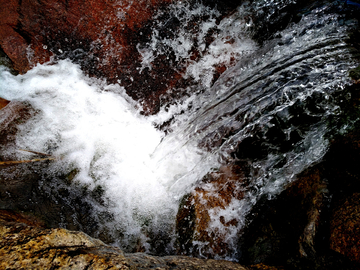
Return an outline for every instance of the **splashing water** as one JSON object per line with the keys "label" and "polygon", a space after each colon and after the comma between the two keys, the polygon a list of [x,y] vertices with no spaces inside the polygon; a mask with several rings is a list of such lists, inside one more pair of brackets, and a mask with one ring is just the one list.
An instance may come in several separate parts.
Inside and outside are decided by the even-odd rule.
{"label": "splashing water", "polygon": [[[246,5],[240,6],[234,14],[216,24],[217,11],[199,5],[192,9],[187,3],[173,5],[173,12],[181,24],[186,25],[195,16],[206,13],[209,17],[200,26],[196,42],[202,55],[201,61],[189,61],[184,77],[192,77],[201,91],[195,91],[192,96],[149,117],[142,116],[136,108],[137,104],[126,95],[125,90],[119,85],[108,85],[105,81],[89,78],[81,72],[78,66],[67,60],[37,66],[24,75],[13,76],[6,68],[0,66],[0,96],[9,100],[16,100],[30,103],[36,112],[30,120],[19,127],[16,144],[18,148],[48,153],[60,159],[51,166],[54,171],[78,170],[74,181],[91,189],[101,186],[105,191],[104,198],[108,199],[105,206],[94,205],[94,211],[108,211],[115,217],[102,225],[113,232],[120,231],[122,236],[113,242],[119,246],[132,248],[140,238],[144,246],[149,250],[148,231],[144,233],[144,226],[170,235],[169,246],[173,246],[175,218],[180,200],[208,172],[231,160],[248,158],[244,145],[246,141],[252,142],[255,137],[266,147],[265,154],[252,160],[252,181],[243,200],[233,200],[227,209],[212,209],[211,230],[217,229],[227,234],[226,241],[236,249],[234,239],[244,223],[246,214],[262,194],[275,195],[302,170],[321,159],[327,149],[327,141],[324,136],[329,130],[327,120],[329,116],[339,114],[341,109],[333,100],[333,96],[350,83],[346,72],[355,65],[349,53],[350,48],[344,41],[347,37],[347,30],[357,22],[344,22],[341,17],[330,12],[323,12],[327,7],[316,8],[297,23],[280,32],[277,38],[260,48],[250,37],[251,21],[243,19]],[[192,37],[181,27],[173,38],[164,38],[154,29],[151,43],[147,47],[137,46],[143,58],[143,68],[150,68],[152,60],[159,51],[171,47],[176,53],[177,60],[190,58],[189,51],[194,42]],[[226,63],[230,67],[211,87],[211,81],[215,64]],[[218,30],[210,47],[205,50],[204,39],[209,30],[215,26]],[[154,126],[175,117],[171,124],[170,135],[158,130]],[[227,220],[240,219],[238,225],[230,229],[223,226],[218,220],[221,215]],[[274,132],[288,143],[285,148],[270,136]],[[299,114],[306,116],[308,123],[302,123]],[[25,153],[16,152],[16,158],[21,159]],[[8,156],[14,155],[14,149],[8,149]],[[280,8],[289,3],[279,0]],[[235,251],[226,257],[234,259]]]}
{"label": "splashing water", "polygon": [[[26,101],[39,111],[30,121],[20,127],[17,143],[18,149],[28,149],[51,154],[62,159],[57,169],[62,170],[65,162],[72,168],[79,170],[76,180],[92,188],[99,184],[107,191],[106,196],[110,198],[113,205],[108,205],[112,212],[119,216],[118,223],[129,224],[126,230],[129,234],[137,234],[141,231],[139,221],[133,219],[149,218],[154,219],[164,216],[175,216],[177,208],[175,202],[183,193],[175,193],[170,191],[171,181],[175,181],[193,169],[195,164],[199,163],[202,158],[201,151],[190,145],[182,147],[175,144],[162,147],[166,149],[178,149],[174,156],[168,157],[158,149],[157,154],[158,158],[152,155],[164,136],[160,131],[156,130],[150,121],[139,114],[121,87],[117,85],[107,85],[101,81],[87,78],[78,67],[65,59],[54,65],[39,65],[24,75],[15,77],[6,71],[2,70],[1,81],[2,96],[10,100]],[[17,158],[22,158],[19,152]],[[156,159],[162,159],[160,164]],[[118,93],[123,94],[114,94],[114,89]]]}

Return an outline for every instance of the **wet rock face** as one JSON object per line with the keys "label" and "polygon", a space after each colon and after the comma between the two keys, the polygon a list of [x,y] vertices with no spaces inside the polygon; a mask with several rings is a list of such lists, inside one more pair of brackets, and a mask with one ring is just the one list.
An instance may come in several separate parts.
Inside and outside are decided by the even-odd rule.
{"label": "wet rock face", "polygon": [[359,215],[360,173],[358,169],[359,159],[359,130],[357,126],[353,131],[345,136],[340,136],[333,140],[329,151],[324,158],[323,162],[304,172],[298,176],[296,181],[292,184],[274,200],[262,199],[252,210],[249,216],[249,222],[243,232],[240,242],[241,257],[240,262],[245,264],[264,263],[272,265],[281,265],[298,269],[358,269],[360,249],[358,233],[360,223]]}
{"label": "wet rock face", "polygon": [[358,238],[360,222],[359,214],[360,174],[358,166],[360,161],[359,148],[360,144],[359,127],[346,136],[335,141],[326,158],[327,164],[327,176],[330,180],[329,188],[334,191],[331,203],[331,210],[330,214],[331,218],[328,229],[330,234],[329,240],[330,248],[344,255],[354,261],[360,262],[360,243]]}
{"label": "wet rock face", "polygon": [[[23,160],[17,159],[16,153],[22,151],[16,145],[16,136],[20,125],[24,123],[37,113],[30,105],[19,102],[9,102],[1,99],[2,103],[7,105],[0,110],[0,209],[4,209],[23,212],[40,219],[45,226],[52,228],[56,228],[61,226],[74,230],[81,230],[92,235],[96,233],[102,236],[103,240],[111,242],[106,233],[99,228],[99,222],[92,212],[93,206],[83,198],[88,198],[94,203],[100,205],[104,203],[102,196],[103,189],[99,188],[95,188],[92,192],[82,188],[78,191],[72,184],[72,180],[76,174],[76,170],[67,173],[49,174],[49,168],[53,159],[39,154],[29,154],[28,158]],[[104,218],[111,218],[111,216],[104,215]]]}
{"label": "wet rock face", "polygon": [[[167,52],[158,54],[151,62],[151,67],[142,68],[143,57],[141,53],[142,48],[151,42],[152,31],[158,27],[158,22],[154,20],[152,16],[161,9],[165,15],[158,19],[167,21],[165,27],[157,29],[160,35],[171,39],[179,26],[179,21],[167,13],[166,6],[174,2],[170,0],[114,1],[39,1],[34,0],[16,1],[9,1],[1,0],[2,9],[0,15],[0,46],[14,64],[14,68],[21,73],[28,71],[34,64],[48,62],[52,56],[59,60],[67,58],[80,65],[89,75],[107,79],[111,83],[119,83],[126,88],[127,93],[134,99],[143,103],[145,113],[156,113],[161,105],[168,100],[165,94],[167,90],[176,87],[180,88],[186,86],[187,82],[181,78],[187,63],[184,59],[177,59],[173,51],[167,47]],[[211,1],[203,3],[214,7],[218,7],[223,13],[227,13],[236,7],[241,1]],[[189,24],[189,31],[196,29],[196,20]],[[196,44],[194,46],[191,59],[197,59]],[[202,21],[201,17],[196,19]]]}
{"label": "wet rock face", "polygon": [[[154,92],[158,92],[157,96],[168,88],[167,81],[179,79],[177,78],[169,79],[176,73],[169,71],[169,66],[164,67],[164,63],[159,64],[163,66],[154,71],[158,79],[165,78],[163,82],[158,84],[155,89],[153,74],[144,74],[139,82],[139,68],[141,64],[141,57],[136,47],[139,42],[146,42],[148,38],[148,30],[144,25],[149,21],[151,16],[159,7],[172,2],[168,0],[138,1],[48,1],[44,2],[28,0],[26,1],[1,1],[2,10],[0,16],[0,46],[12,61],[16,70],[23,73],[30,69],[34,64],[48,62],[51,56],[61,59],[68,58],[81,65],[88,74],[108,79],[110,83],[121,81],[133,98],[137,100],[150,98],[149,104],[152,105],[155,101]],[[141,91],[134,91],[140,87]]]}
{"label": "wet rock face", "polygon": [[225,261],[203,260],[178,256],[157,257],[139,253],[133,254],[125,254],[118,248],[106,245],[99,240],[92,238],[81,232],[70,231],[63,229],[46,229],[36,226],[36,223],[19,214],[12,212],[0,210],[0,269],[7,269],[31,268],[44,269],[135,269],[149,269],[151,268],[162,269],[234,269],[244,270],[247,269],[238,264]]}
{"label": "wet rock face", "polygon": [[326,206],[326,201],[328,193],[327,185],[322,178],[319,169],[314,169],[303,173],[296,182],[289,187],[274,200],[270,201],[266,198],[260,200],[249,215],[249,223],[243,232],[240,247],[242,251],[241,260],[247,263],[266,263],[272,265],[280,264],[285,265],[287,259],[293,256],[312,257],[315,253],[315,240],[320,223],[320,215]]}
{"label": "wet rock face", "polygon": [[331,249],[340,253],[355,261],[360,262],[360,249],[359,245],[360,239],[359,240],[360,232],[360,193],[355,193],[350,197],[348,198],[333,211],[332,220],[330,227],[330,245]]}
{"label": "wet rock face", "polygon": [[[177,215],[177,219],[178,247],[180,254],[199,256],[205,256],[209,258],[213,258],[217,255],[225,255],[229,253],[229,248],[224,240],[229,229],[237,226],[238,219],[226,217],[220,214],[221,211],[229,207],[233,199],[239,200],[244,196],[243,188],[246,184],[246,168],[245,164],[235,164],[222,167],[219,171],[211,173],[205,176],[200,185],[188,196],[184,198]],[[197,241],[208,244],[204,246],[197,245]],[[216,218],[211,218],[215,212],[219,212]]]}

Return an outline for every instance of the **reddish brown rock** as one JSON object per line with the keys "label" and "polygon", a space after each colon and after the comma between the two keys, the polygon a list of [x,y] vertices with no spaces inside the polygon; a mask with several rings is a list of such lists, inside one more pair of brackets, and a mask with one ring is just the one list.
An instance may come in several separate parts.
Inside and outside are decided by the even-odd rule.
{"label": "reddish brown rock", "polygon": [[[168,89],[185,84],[181,77],[187,64],[182,60],[175,60],[173,53],[161,54],[155,57],[151,64],[151,68],[141,69],[142,57],[138,50],[139,44],[145,44],[151,41],[152,28],[158,24],[152,19],[152,15],[158,10],[173,2],[169,0],[115,1],[45,1],[30,0],[18,1],[12,0],[8,1],[0,0],[2,8],[0,15],[0,46],[14,64],[14,68],[22,74],[38,63],[43,63],[49,61],[51,56],[61,59],[69,58],[74,62],[80,64],[89,75],[105,78],[111,83],[119,82],[133,99],[143,102],[145,113],[154,113],[158,111],[161,104],[166,98],[161,99]],[[169,22],[166,31],[172,34],[178,26],[176,21]]]}
{"label": "reddish brown rock", "polygon": [[[241,166],[235,165],[221,167],[219,171],[208,174],[200,185],[187,197],[183,201],[177,216],[177,225],[179,248],[180,253],[185,254],[201,255],[211,258],[217,255],[223,255],[228,254],[229,250],[227,245],[224,240],[226,236],[224,233],[217,230],[209,230],[211,221],[210,212],[216,209],[226,209],[230,204],[233,199],[240,200],[243,196],[243,188],[246,183],[244,170]],[[219,221],[223,226],[228,228],[237,225],[238,221],[236,218],[226,221],[224,216],[219,216]],[[207,243],[205,247],[200,248],[194,243],[197,241]]]}
{"label": "reddish brown rock", "polygon": [[10,103],[11,102],[0,97],[0,110],[6,106],[6,105]]}
{"label": "reddish brown rock", "polygon": [[342,254],[355,261],[360,262],[360,193],[355,193],[349,197],[333,211],[330,227],[330,248]]}
{"label": "reddish brown rock", "polygon": [[[13,62],[15,70],[24,73],[37,63],[43,63],[49,61],[52,56],[58,59],[68,58],[80,65],[89,75],[107,79],[111,83],[119,82],[133,99],[142,102],[145,113],[156,113],[164,103],[170,102],[172,98],[168,96],[167,90],[175,87],[180,89],[186,86],[187,81],[182,78],[189,59],[178,59],[173,51],[169,48],[166,53],[158,53],[147,68],[142,68],[142,57],[138,49],[151,41],[151,35],[154,28],[158,27],[158,23],[153,19],[153,15],[160,10],[164,10],[163,18],[158,18],[167,22],[163,29],[158,29],[159,34],[171,39],[179,27],[177,19],[171,17],[165,9],[173,0],[110,1],[76,1],[72,0],[50,1],[26,0],[22,1],[10,0],[0,0],[1,9],[0,14],[0,47]],[[186,27],[195,34],[197,21],[202,19],[200,15]],[[220,5],[229,9],[221,8],[225,12],[236,6],[235,1]],[[196,45],[194,45],[190,59],[198,61]],[[227,68],[220,64],[215,79]],[[217,1],[203,1],[207,4],[215,6]],[[209,37],[207,43],[212,41]]]}
{"label": "reddish brown rock", "polygon": [[49,60],[52,55],[61,58],[69,58],[80,64],[89,75],[107,78],[111,83],[119,81],[126,87],[129,94],[136,100],[149,100],[149,106],[159,106],[158,96],[165,91],[179,79],[178,71],[161,60],[152,72],[145,71],[142,75],[138,69],[141,65],[141,56],[136,47],[140,40],[148,38],[150,29],[146,29],[145,25],[150,19],[152,15],[160,6],[170,3],[170,0],[114,1],[41,1],[34,0],[16,1],[7,1],[1,0],[0,27],[0,46],[13,63],[15,69],[22,74],[38,63],[43,63]]}
{"label": "reddish brown rock", "polygon": [[44,227],[44,225],[42,221],[35,218],[35,217],[18,213],[14,211],[2,209],[1,211],[0,209],[0,222],[8,222],[23,223],[30,226],[40,227]]}
{"label": "reddish brown rock", "polygon": [[0,1],[1,8],[0,13],[0,46],[12,61],[15,69],[22,73],[27,71],[30,67],[26,54],[27,50],[28,44],[24,38],[16,31],[19,17],[18,8],[19,6],[18,1]]}

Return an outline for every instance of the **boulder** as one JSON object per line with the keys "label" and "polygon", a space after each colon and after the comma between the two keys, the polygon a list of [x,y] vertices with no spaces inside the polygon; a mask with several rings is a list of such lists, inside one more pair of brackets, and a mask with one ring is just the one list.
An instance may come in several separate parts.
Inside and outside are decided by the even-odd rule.
{"label": "boulder", "polygon": [[0,210],[0,268],[3,269],[55,269],[156,269],[233,269],[246,270],[246,268],[238,264],[226,261],[204,260],[179,256],[156,257],[140,253],[130,254],[126,254],[118,248],[106,245],[102,241],[92,238],[84,233],[62,229],[47,229],[37,226],[35,222],[22,215],[8,211]]}
{"label": "boulder", "polygon": [[291,185],[274,199],[262,198],[252,210],[249,216],[249,220],[241,236],[239,249],[243,252],[238,260],[244,264],[264,263],[268,265],[278,265],[298,269],[359,269],[359,252],[360,248],[358,236],[359,224],[360,173],[358,166],[360,161],[359,148],[359,127],[357,123],[352,131],[345,135],[340,135],[333,139],[328,152],[320,163],[301,173]]}

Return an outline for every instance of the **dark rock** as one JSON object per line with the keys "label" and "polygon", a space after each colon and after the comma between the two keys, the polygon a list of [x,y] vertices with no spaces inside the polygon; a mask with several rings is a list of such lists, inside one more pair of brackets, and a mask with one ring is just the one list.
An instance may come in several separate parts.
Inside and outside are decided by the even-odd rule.
{"label": "dark rock", "polygon": [[62,226],[68,229],[77,230],[82,230],[92,235],[97,234],[101,235],[103,240],[111,242],[110,236],[99,228],[99,223],[101,218],[94,215],[92,205],[89,201],[100,206],[104,204],[104,198],[102,198],[102,192],[100,187],[90,191],[85,188],[74,188],[72,181],[77,172],[76,168],[69,172],[51,173],[51,163],[54,158],[45,157],[40,153],[35,154],[27,160],[17,160],[15,153],[20,150],[16,145],[16,136],[19,124],[24,123],[37,113],[30,105],[17,102],[10,102],[7,106],[0,110],[0,209],[5,209],[25,213],[37,218],[48,228],[56,228]]}
{"label": "dark rock", "polygon": [[359,66],[356,68],[352,69],[349,73],[350,77],[353,79],[358,81],[359,79],[360,81],[360,66]]}
{"label": "dark rock", "polygon": [[330,230],[330,248],[338,252],[355,261],[360,262],[360,218],[360,193],[355,193],[349,197],[341,204],[337,208],[333,210],[333,214],[331,219]]}
{"label": "dark rock", "polygon": [[0,161],[4,161],[8,157],[5,150],[13,148],[15,144],[15,137],[18,130],[18,125],[25,122],[30,119],[34,111],[30,105],[17,102],[9,102],[1,98],[0,102],[2,105],[0,112]]}
{"label": "dark rock", "polygon": [[359,224],[359,215],[360,173],[358,166],[360,161],[359,148],[359,130],[357,126],[354,130],[333,140],[330,148],[322,162],[297,176],[297,180],[273,200],[263,198],[253,209],[249,216],[249,222],[241,235],[240,246],[242,253],[240,262],[244,264],[264,263],[270,265],[282,265],[287,268],[294,269],[359,269],[359,252],[360,248],[358,236]]}
{"label": "dark rock", "polygon": [[254,270],[283,270],[284,268],[280,266],[278,267],[274,266],[270,266],[263,264],[255,264],[257,265],[253,265],[249,266],[249,269]]}
{"label": "dark rock", "polygon": [[274,200],[270,201],[264,197],[254,208],[249,216],[252,221],[248,227],[242,233],[242,242],[240,248],[242,252],[241,261],[248,264],[263,263],[274,265],[285,265],[287,258],[294,256],[313,256],[315,251],[315,245],[314,240],[318,228],[321,210],[325,207],[327,192],[327,185],[323,180],[318,169],[314,169],[305,172],[289,187]]}

